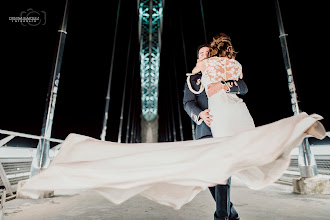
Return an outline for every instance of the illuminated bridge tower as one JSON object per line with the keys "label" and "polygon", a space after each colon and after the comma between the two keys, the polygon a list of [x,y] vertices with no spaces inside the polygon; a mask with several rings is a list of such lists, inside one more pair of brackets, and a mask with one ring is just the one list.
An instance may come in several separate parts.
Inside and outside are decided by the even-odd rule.
{"label": "illuminated bridge tower", "polygon": [[139,6],[139,25],[140,47],[140,64],[141,86],[141,100],[142,104],[141,133],[142,142],[158,142],[158,94],[159,72],[160,58],[162,25],[163,5],[162,0],[141,0]]}

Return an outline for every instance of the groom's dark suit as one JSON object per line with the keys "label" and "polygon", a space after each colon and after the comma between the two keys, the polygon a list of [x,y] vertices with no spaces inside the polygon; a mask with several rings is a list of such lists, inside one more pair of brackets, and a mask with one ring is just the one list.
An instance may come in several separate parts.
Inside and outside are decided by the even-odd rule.
{"label": "groom's dark suit", "polygon": [[[196,139],[211,138],[212,134],[210,129],[204,122],[200,123],[198,118],[200,113],[204,110],[208,108],[208,99],[205,90],[199,94],[194,94],[189,88],[187,82],[185,84],[183,102],[184,108],[193,121],[197,124],[195,133],[196,135]],[[230,201],[230,187],[231,179],[229,179],[226,185],[218,185],[214,187],[209,187],[211,193],[216,202],[216,211],[214,215],[214,220],[225,219],[239,219],[238,215],[233,205]],[[246,85],[243,80],[235,81],[226,81],[226,83],[230,89],[230,93],[242,94],[242,95],[246,94],[248,90]],[[197,74],[191,76],[189,81],[193,90],[199,91],[201,84],[201,74]]]}

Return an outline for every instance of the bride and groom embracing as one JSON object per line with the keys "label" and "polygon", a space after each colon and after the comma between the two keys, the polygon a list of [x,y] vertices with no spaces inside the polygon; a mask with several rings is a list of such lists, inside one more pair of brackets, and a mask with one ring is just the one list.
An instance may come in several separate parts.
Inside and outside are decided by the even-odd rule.
{"label": "bride and groom embracing", "polygon": [[[255,189],[260,189],[276,181],[287,168],[290,162],[290,153],[292,149],[300,145],[307,133],[321,139],[325,136],[325,130],[320,122],[321,116],[303,113],[255,128],[253,120],[243,100],[233,93],[226,92],[226,90],[234,91],[238,89],[244,94],[244,84],[238,80],[243,77],[241,64],[234,59],[236,54],[228,36],[217,35],[210,45],[210,51],[207,58],[198,62],[192,73],[202,72],[200,83],[205,88],[208,99],[208,105],[212,118],[200,107],[200,111],[188,110],[188,114],[202,126],[210,126],[214,138],[201,138],[203,131],[197,127],[196,134],[199,140],[176,142],[127,144],[103,141],[77,134],[70,134],[64,142],[61,149],[48,168],[30,179],[20,190],[21,195],[30,198],[38,198],[43,191],[93,190],[101,194],[114,203],[119,204],[138,194],[158,203],[179,209],[185,204],[189,202],[200,192],[210,187],[219,185],[228,185],[228,180],[234,175],[241,179],[248,187]],[[238,219],[238,214],[233,213],[232,217]],[[215,197],[217,197],[217,187],[215,187]],[[227,203],[227,209],[232,205]],[[201,122],[199,118],[207,123]],[[217,82],[221,84],[211,84]]]}
{"label": "bride and groom embracing", "polygon": [[[194,74],[186,74],[188,75],[184,90],[183,104],[185,110],[192,119],[197,124],[196,131],[196,139],[212,138],[211,126],[214,108],[211,114],[208,105],[208,95],[211,97],[222,90],[227,93],[232,94],[238,98],[235,94],[239,94],[243,95],[247,93],[247,87],[245,83],[242,79],[226,79],[225,77],[221,80],[217,79],[207,84],[207,95],[201,82],[202,76],[202,72],[195,71]],[[208,187],[216,203],[216,210],[214,214],[214,220],[227,219],[240,219],[238,214],[230,200],[230,192],[231,178],[229,178],[227,184]],[[232,47],[230,39],[228,35],[221,33],[214,39],[221,39],[221,43],[223,43],[218,51],[214,51],[219,43],[214,40],[211,44],[206,44],[200,45],[197,49],[197,63],[200,63],[204,60],[209,58],[212,53],[214,57],[219,57],[219,53],[223,57],[234,58],[235,54],[234,50]],[[231,120],[232,117],[226,117],[224,114],[226,120]],[[253,128],[253,120],[250,120],[251,125]],[[222,51],[227,51],[228,55],[223,53]],[[227,112],[234,115],[235,113]],[[213,76],[217,76],[216,72]],[[223,126],[224,128],[228,127],[229,126]],[[219,104],[221,105],[220,99]]]}

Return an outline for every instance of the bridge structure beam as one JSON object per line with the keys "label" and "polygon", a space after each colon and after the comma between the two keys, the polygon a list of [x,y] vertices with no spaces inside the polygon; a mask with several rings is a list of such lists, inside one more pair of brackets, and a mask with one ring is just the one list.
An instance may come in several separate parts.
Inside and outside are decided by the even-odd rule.
{"label": "bridge structure beam", "polygon": [[141,120],[142,132],[142,142],[158,142],[158,95],[159,73],[160,59],[162,26],[163,10],[163,0],[142,0],[139,4],[139,25],[140,47],[140,66],[141,86],[142,122]]}

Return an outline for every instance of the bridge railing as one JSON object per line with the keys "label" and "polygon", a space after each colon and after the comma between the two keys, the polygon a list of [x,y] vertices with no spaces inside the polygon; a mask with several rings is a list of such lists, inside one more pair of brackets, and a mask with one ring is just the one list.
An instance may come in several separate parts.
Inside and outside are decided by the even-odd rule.
{"label": "bridge railing", "polygon": [[[33,135],[22,133],[4,130],[0,130],[1,135],[8,135],[0,140],[0,187],[5,188],[4,192],[5,191],[8,196],[14,196],[14,192],[16,192],[18,182],[22,180],[28,179],[30,175],[30,171],[32,160],[36,153],[36,148],[20,147],[16,147],[6,146],[6,144],[16,137],[31,139],[40,140],[41,136]],[[52,138],[51,137],[50,142],[54,142],[56,145],[50,149],[49,154],[51,160],[53,159],[62,145],[63,140]]]}

